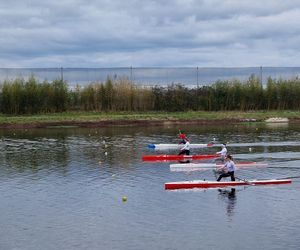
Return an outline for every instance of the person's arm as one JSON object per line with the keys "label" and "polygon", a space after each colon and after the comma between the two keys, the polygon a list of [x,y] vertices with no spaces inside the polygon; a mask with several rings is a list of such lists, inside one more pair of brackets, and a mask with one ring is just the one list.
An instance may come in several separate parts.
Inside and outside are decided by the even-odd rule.
{"label": "person's arm", "polygon": [[217,167],[217,171],[226,171],[226,167],[227,161],[226,163],[219,167]]}
{"label": "person's arm", "polygon": [[217,154],[221,154],[225,151],[224,150],[223,148],[222,150],[216,153]]}
{"label": "person's arm", "polygon": [[189,142],[186,142],[182,148],[181,147],[181,151],[185,150],[189,150]]}

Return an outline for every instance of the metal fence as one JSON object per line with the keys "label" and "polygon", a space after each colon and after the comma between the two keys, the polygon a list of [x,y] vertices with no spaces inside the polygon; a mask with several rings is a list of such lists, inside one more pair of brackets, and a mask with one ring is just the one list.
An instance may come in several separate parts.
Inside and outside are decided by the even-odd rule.
{"label": "metal fence", "polygon": [[138,85],[151,86],[157,85],[164,86],[172,84],[182,84],[186,86],[194,87],[212,84],[219,80],[231,80],[236,79],[241,81],[245,81],[253,74],[259,78],[263,84],[266,83],[267,79],[270,77],[274,79],[291,79],[300,76],[300,67],[247,67],[225,68],[184,67],[164,68],[160,67],[144,68],[125,67],[121,68],[64,68],[0,68],[0,82],[7,80],[12,80],[19,78],[27,79],[31,76],[33,76],[40,81],[46,80],[50,82],[56,79],[62,79],[67,82],[69,86],[73,86],[77,85],[84,86],[90,83],[97,82],[104,82],[108,77],[114,80],[121,79],[127,79]]}

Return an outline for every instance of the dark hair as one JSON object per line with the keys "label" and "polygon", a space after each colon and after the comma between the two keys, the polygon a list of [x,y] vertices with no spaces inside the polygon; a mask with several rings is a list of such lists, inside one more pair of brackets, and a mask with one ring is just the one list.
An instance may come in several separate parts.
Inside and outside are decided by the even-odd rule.
{"label": "dark hair", "polygon": [[231,160],[232,160],[233,157],[229,154],[225,157],[227,158]]}

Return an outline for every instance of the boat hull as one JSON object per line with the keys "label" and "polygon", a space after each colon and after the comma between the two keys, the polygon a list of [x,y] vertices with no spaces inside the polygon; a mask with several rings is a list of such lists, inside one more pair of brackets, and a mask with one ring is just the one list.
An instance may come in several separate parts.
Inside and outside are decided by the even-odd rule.
{"label": "boat hull", "polygon": [[146,155],[142,157],[142,160],[145,161],[178,161],[183,160],[181,161],[188,160],[202,160],[219,158],[221,156],[214,154],[207,154],[205,155]]}
{"label": "boat hull", "polygon": [[[157,150],[161,150],[174,149],[178,149],[182,148],[183,145],[181,144],[149,144],[148,147],[149,148]],[[193,149],[201,148],[210,147],[214,146],[214,144],[210,144],[212,143],[208,144],[190,144],[190,148]]]}
{"label": "boat hull", "polygon": [[212,188],[225,187],[236,186],[257,185],[269,185],[284,184],[288,184],[292,182],[292,180],[290,179],[271,179],[267,180],[257,180],[237,181],[219,181],[221,182],[215,181],[207,181],[199,180],[189,181],[173,182],[165,183],[165,189],[169,190],[176,189],[182,189],[203,188]]}
{"label": "boat hull", "polygon": [[[206,169],[213,169],[222,167],[225,164],[206,163],[184,163],[180,164],[170,164],[170,170],[173,171],[194,171]],[[237,168],[257,167],[263,167],[268,165],[267,163],[259,162],[240,162],[235,164]]]}

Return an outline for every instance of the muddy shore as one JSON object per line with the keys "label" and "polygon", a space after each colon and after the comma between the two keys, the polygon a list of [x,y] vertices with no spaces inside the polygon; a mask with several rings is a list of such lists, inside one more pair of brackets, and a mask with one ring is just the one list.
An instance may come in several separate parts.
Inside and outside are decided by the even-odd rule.
{"label": "muddy shore", "polygon": [[[159,126],[181,124],[189,124],[210,125],[241,124],[246,123],[250,123],[263,122],[265,121],[254,119],[235,119],[229,118],[231,119],[208,119],[186,120],[175,120],[177,119],[171,120],[112,120],[90,121],[70,121],[48,122],[19,123],[14,124],[12,123],[0,123],[0,129],[29,129],[38,128],[61,127],[71,127],[92,128],[112,126]],[[298,119],[290,119],[288,123],[300,123],[300,118]]]}

